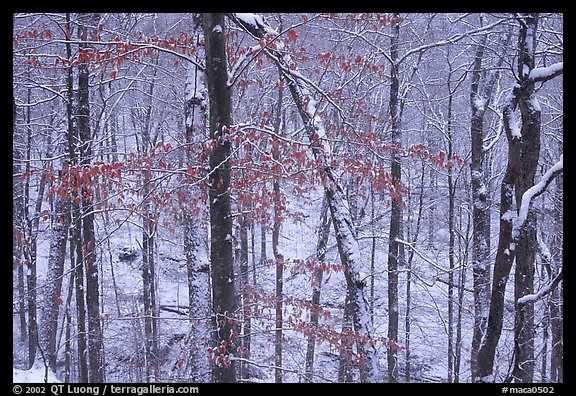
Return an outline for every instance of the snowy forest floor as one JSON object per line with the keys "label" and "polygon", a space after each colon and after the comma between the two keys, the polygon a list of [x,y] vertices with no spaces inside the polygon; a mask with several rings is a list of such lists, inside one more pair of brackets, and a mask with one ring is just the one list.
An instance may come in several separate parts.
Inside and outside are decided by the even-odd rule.
{"label": "snowy forest floor", "polygon": [[[128,222],[109,237],[109,243],[100,244],[101,307],[107,370],[106,382],[145,382],[144,357],[144,342],[141,261],[140,254],[132,261],[120,260],[118,255],[124,247],[139,248],[140,230]],[[447,267],[447,253],[421,241],[417,250],[436,266],[415,255],[412,264],[413,275],[411,288],[410,341],[411,382],[445,382],[447,378],[448,291],[447,276],[435,267]],[[178,364],[186,355],[186,337],[194,323],[189,320],[186,263],[181,238],[175,233],[160,230],[157,240],[156,274],[159,312],[160,368],[159,382],[190,382],[186,364]],[[292,259],[305,259],[312,256],[315,250],[316,232],[319,221],[313,209],[319,206],[321,195],[317,194],[314,198],[292,203],[294,212],[304,212],[303,222],[284,221],[279,244],[287,263]],[[274,382],[274,307],[269,305],[252,318],[252,335],[251,360],[257,364],[250,369],[252,382]],[[310,321],[310,311],[287,302],[284,306],[284,326],[283,355],[284,382],[301,382],[305,371],[307,338],[288,324],[293,320]],[[387,283],[385,254],[388,241],[378,237],[376,245],[374,287],[374,321],[375,337],[386,337],[387,321]],[[320,323],[341,332],[346,283],[342,272],[327,271],[322,282],[321,307],[330,312],[330,318],[320,318]],[[462,332],[460,382],[470,382],[470,350],[473,315],[472,276],[468,269],[462,304]],[[44,366],[39,359],[31,370],[26,371],[27,345],[21,341],[16,304],[13,319],[13,380],[19,382],[33,381],[44,377]],[[336,382],[338,373],[339,352],[334,343],[322,342],[316,345],[314,368],[316,375],[314,382]],[[260,227],[255,227],[253,239],[256,246],[250,246],[250,269],[256,269],[255,278],[251,272],[249,277],[256,280],[256,287],[274,296],[275,278],[275,265],[260,266]],[[312,293],[311,273],[297,273],[289,263],[284,271],[284,297],[290,301],[310,301]],[[509,301],[499,350],[506,357],[513,347],[513,304]],[[399,344],[403,349],[406,343],[405,321],[406,305],[406,270],[400,269],[400,315]],[[45,226],[39,237],[38,270],[40,288],[45,279],[48,249]],[[369,273],[372,230],[359,233],[365,267]],[[59,370],[49,381],[63,380],[64,376],[63,352],[64,336],[59,329]],[[328,245],[326,261],[332,263],[340,262],[332,233]],[[380,372],[386,372],[386,348],[378,344]],[[398,355],[400,378],[403,383],[406,364],[404,349]],[[440,241],[448,231],[439,227],[434,236]],[[501,367],[496,358],[497,375],[505,376],[507,367]],[[268,258],[272,257],[270,236],[267,235]],[[458,289],[454,288],[455,312],[458,308]],[[382,231],[386,225],[378,224],[375,228]],[[66,278],[62,291],[68,290]],[[71,378],[77,377],[77,373],[71,372]],[[208,257],[204,248],[204,261]]]}

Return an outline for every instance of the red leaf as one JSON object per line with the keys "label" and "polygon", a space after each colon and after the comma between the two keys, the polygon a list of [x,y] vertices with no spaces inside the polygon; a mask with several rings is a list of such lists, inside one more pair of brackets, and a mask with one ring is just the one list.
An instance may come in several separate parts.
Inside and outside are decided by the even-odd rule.
{"label": "red leaf", "polygon": [[292,29],[291,28],[288,32],[288,40],[294,42],[297,40],[298,36],[298,34]]}
{"label": "red leaf", "polygon": [[60,295],[59,297],[58,295],[57,300],[57,305],[59,305],[59,306],[63,304],[63,301]]}

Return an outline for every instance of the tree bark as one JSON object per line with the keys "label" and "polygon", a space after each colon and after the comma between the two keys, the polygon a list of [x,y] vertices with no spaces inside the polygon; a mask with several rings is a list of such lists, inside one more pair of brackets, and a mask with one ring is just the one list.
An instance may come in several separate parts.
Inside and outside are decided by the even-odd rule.
{"label": "tree bark", "polygon": [[[401,237],[400,233],[402,220],[401,205],[397,200],[392,200],[389,235],[388,258],[388,340],[394,342],[398,342],[398,328],[399,322],[398,299],[398,278],[399,244],[396,240]],[[398,60],[398,50],[400,30],[399,31],[400,24],[398,22],[392,29],[391,45],[390,49],[391,69],[391,80],[389,110],[389,116],[391,123],[392,145],[401,145],[401,140],[399,90],[399,80],[397,58]],[[387,357],[388,365],[388,383],[394,383],[398,382],[398,365],[396,353],[396,349],[392,347],[388,347],[388,353]],[[392,153],[391,173],[392,183],[397,184],[401,184],[401,168],[400,159],[397,154]],[[394,14],[395,19],[399,18],[399,14]]]}
{"label": "tree bark", "polygon": [[[151,202],[152,186],[152,170],[145,167],[143,171],[142,200],[142,272],[144,316],[144,326],[146,341],[145,345],[146,355],[146,382],[158,382],[159,370],[158,311],[156,297],[155,252],[154,254],[157,215],[155,205]],[[145,110],[142,132],[142,146],[141,151],[144,156],[149,156],[157,138],[151,136],[151,121],[153,109],[153,96],[155,84],[156,68],[152,77],[147,94],[149,101],[148,106]]]}
{"label": "tree bark", "polygon": [[[206,351],[209,345],[204,339],[209,332],[209,321],[210,309],[209,266],[200,258],[200,250],[201,242],[205,236],[201,227],[197,222],[197,218],[192,212],[185,212],[184,217],[184,251],[186,256],[189,297],[189,313],[191,321],[190,336],[192,347],[190,353],[190,366],[191,378],[193,382],[210,382],[210,371],[208,358]],[[185,124],[186,160],[189,166],[194,166],[193,150],[206,134],[206,128],[207,112],[205,95],[206,91],[204,70],[190,62],[186,78],[184,112]],[[192,19],[194,40],[197,44],[196,58],[197,62],[205,59],[204,47],[200,44],[203,40],[202,18],[201,14],[193,14]],[[185,193],[191,203],[192,198],[199,194],[198,187],[188,187]]]}
{"label": "tree bark", "polygon": [[[275,175],[273,182],[273,191],[274,213],[272,236],[272,247],[276,268],[275,316],[275,381],[277,383],[283,383],[282,368],[282,344],[283,332],[282,328],[283,324],[283,280],[284,258],[283,254],[279,251],[279,238],[285,210],[282,194],[280,188],[280,175]],[[281,134],[282,109],[283,95],[283,89],[279,89],[276,118],[274,128],[276,134]],[[280,154],[277,146],[272,146],[272,156],[275,161],[280,160]]]}
{"label": "tree bark", "polygon": [[17,267],[18,314],[19,312],[20,338],[24,342],[27,338],[27,330],[25,300],[24,273],[24,261],[22,253],[25,241],[25,231],[24,218],[25,216],[24,187],[21,176],[22,171],[22,167],[21,163],[24,158],[21,147],[23,143],[22,134],[17,132],[16,127],[17,112],[14,96],[13,99],[13,133],[14,137],[13,148],[13,223],[14,230],[13,249],[13,268]]}
{"label": "tree bark", "polygon": [[501,333],[503,324],[504,302],[505,288],[514,258],[514,251],[511,247],[512,239],[512,219],[510,215],[513,209],[513,191],[520,164],[519,165],[520,140],[512,135],[510,121],[510,113],[513,113],[513,103],[509,102],[503,110],[504,118],[504,126],[508,140],[508,155],[506,171],[501,184],[500,201],[500,226],[498,246],[495,261],[486,334],[481,341],[476,360],[477,366],[477,374],[475,378],[476,382],[494,382],[493,368],[496,349]]}
{"label": "tree bark", "polygon": [[50,239],[50,243],[48,263],[48,272],[46,281],[45,294],[41,314],[41,323],[39,335],[39,342],[47,358],[50,369],[55,372],[56,368],[57,352],[56,348],[58,321],[60,305],[62,305],[61,293],[67,242],[68,231],[70,224],[70,199],[57,196],[55,198],[52,231]]}
{"label": "tree bark", "polygon": [[352,311],[350,292],[348,289],[344,304],[342,323],[342,330],[341,332],[343,336],[341,342],[341,347],[339,355],[338,381],[342,383],[350,383],[353,379],[353,372],[352,372],[354,364],[353,355],[353,344],[349,336],[353,334]]}
{"label": "tree bark", "polygon": [[[534,93],[534,84],[525,71],[534,69],[535,65],[536,33],[538,21],[538,14],[530,14],[525,16],[520,28],[518,73],[521,78],[518,106],[520,110],[522,122],[521,132],[522,138],[522,146],[520,154],[520,171],[516,180],[515,193],[517,209],[521,207],[523,194],[534,185],[534,180],[539,161],[540,147],[541,111]],[[534,370],[534,304],[528,304],[521,306],[516,303],[515,338],[515,363],[512,375],[517,382],[528,383],[533,382]],[[516,247],[515,300],[534,292],[534,261],[537,248],[536,235],[536,215],[534,211],[529,211],[525,224],[518,238],[518,243]]]}
{"label": "tree bark", "polygon": [[[323,275],[323,271],[320,264],[324,262],[327,245],[330,231],[331,221],[328,215],[328,206],[325,196],[322,203],[320,224],[318,228],[318,239],[316,249],[315,261],[317,266],[314,271],[312,277],[312,297],[311,301],[312,307],[320,306],[321,291]],[[316,337],[313,331],[308,338],[306,357],[306,367],[305,382],[312,382],[314,371],[314,356]],[[314,308],[311,312],[310,320],[313,326],[317,328],[319,321],[318,313]]]}
{"label": "tree bark", "polygon": [[471,358],[471,366],[472,382],[476,377],[476,359],[481,340],[486,331],[490,293],[490,266],[488,261],[490,249],[490,212],[488,202],[488,191],[485,184],[483,138],[483,120],[488,98],[482,97],[481,86],[482,62],[487,36],[483,36],[482,40],[477,48],[472,75],[472,85],[470,99],[472,112],[470,133],[471,137],[471,172],[473,211],[473,252],[472,259],[474,290],[474,321]]}
{"label": "tree bark", "polygon": [[224,25],[224,14],[205,14],[204,15],[204,29],[206,64],[206,81],[208,90],[210,115],[209,119],[210,135],[215,147],[210,155],[209,199],[210,204],[211,248],[210,253],[213,303],[212,334],[214,350],[220,353],[213,366],[213,382],[236,382],[235,362],[228,357],[232,350],[231,334],[236,326],[232,317],[236,309],[235,296],[232,242],[232,223],[230,199],[230,168],[229,159],[231,144],[224,133],[231,123],[231,104],[227,78]]}
{"label": "tree bark", "polygon": [[[91,189],[92,178],[88,177],[88,186],[82,185],[82,264],[86,269],[86,304],[88,319],[88,356],[90,364],[89,378],[91,383],[101,383],[104,379],[103,339],[100,321],[100,304],[98,270],[95,246],[94,218]],[[78,67],[78,107],[76,112],[78,133],[80,141],[80,164],[85,166],[84,171],[90,166],[92,153],[92,139],[90,125],[89,69],[87,60],[81,60]],[[99,14],[80,14],[78,20],[79,24],[78,31],[79,47],[80,51],[88,50],[88,33],[98,25]]]}

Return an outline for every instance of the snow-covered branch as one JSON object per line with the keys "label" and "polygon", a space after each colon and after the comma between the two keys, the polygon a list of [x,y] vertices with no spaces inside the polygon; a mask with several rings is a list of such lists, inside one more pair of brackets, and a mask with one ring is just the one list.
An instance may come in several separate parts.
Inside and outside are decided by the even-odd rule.
{"label": "snow-covered branch", "polygon": [[529,188],[522,196],[521,205],[518,216],[515,220],[512,233],[513,240],[516,240],[527,218],[531,203],[533,199],[542,194],[557,175],[563,172],[563,155],[561,155],[560,160],[545,173],[539,183]]}
{"label": "snow-covered branch", "polygon": [[563,278],[563,268],[561,268],[558,274],[552,281],[541,289],[535,294],[529,294],[519,298],[517,301],[517,306],[522,306],[530,302],[535,302],[541,299],[547,295],[556,288],[558,284]]}
{"label": "snow-covered branch", "polygon": [[554,64],[547,67],[540,67],[532,69],[529,74],[529,79],[535,82],[544,82],[558,76],[563,73],[563,62],[559,62]]}

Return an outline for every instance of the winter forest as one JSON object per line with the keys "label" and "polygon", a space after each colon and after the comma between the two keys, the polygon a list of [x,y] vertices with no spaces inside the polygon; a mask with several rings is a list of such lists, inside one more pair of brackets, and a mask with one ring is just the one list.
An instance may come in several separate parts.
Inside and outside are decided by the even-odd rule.
{"label": "winter forest", "polygon": [[559,13],[276,13],[272,14],[110,13],[14,13],[13,19],[13,295],[13,377],[15,382],[115,383],[302,382],[461,383],[465,382],[562,383],[563,372],[563,15]]}

